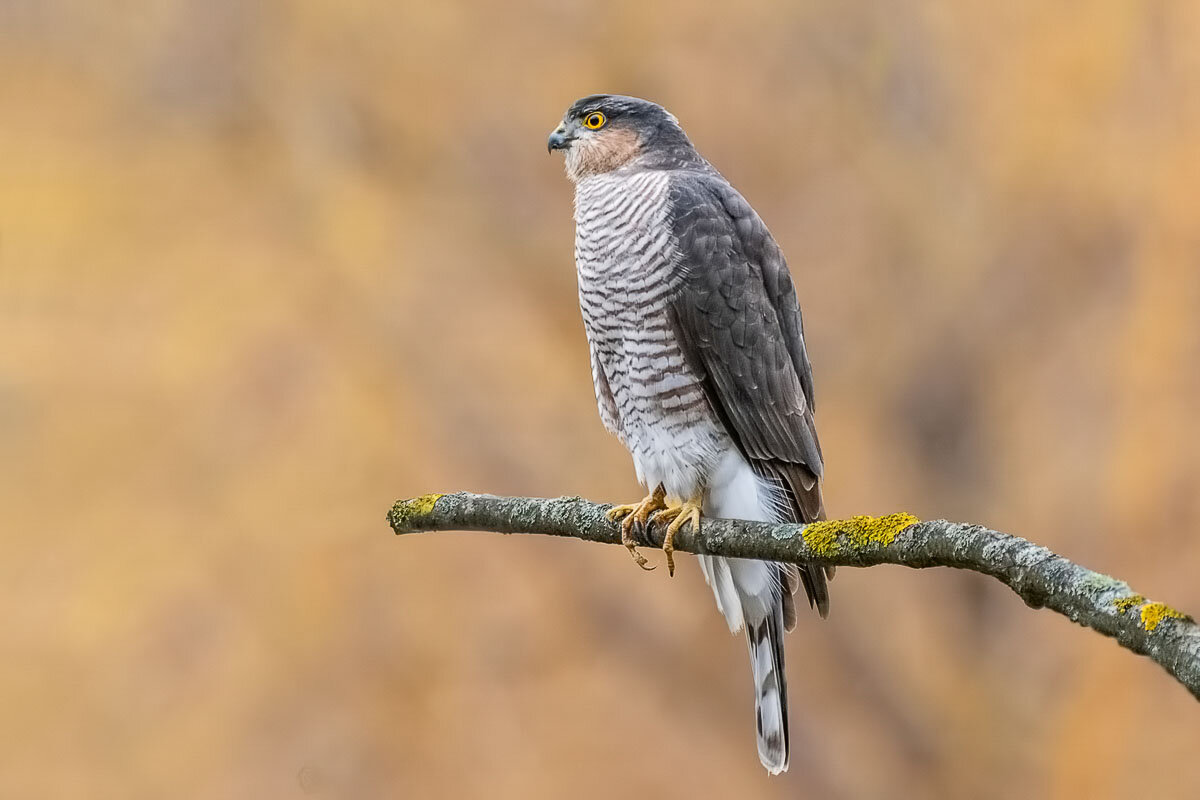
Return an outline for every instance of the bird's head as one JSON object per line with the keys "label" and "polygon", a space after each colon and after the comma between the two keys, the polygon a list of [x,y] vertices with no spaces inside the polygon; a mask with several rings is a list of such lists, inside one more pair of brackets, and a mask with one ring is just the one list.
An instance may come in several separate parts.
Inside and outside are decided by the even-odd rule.
{"label": "bird's head", "polygon": [[691,147],[676,118],[660,105],[639,98],[617,95],[592,95],[575,101],[567,110],[559,126],[548,136],[548,151],[564,150],[567,175],[576,182],[590,176],[617,170],[640,158],[668,153]]}

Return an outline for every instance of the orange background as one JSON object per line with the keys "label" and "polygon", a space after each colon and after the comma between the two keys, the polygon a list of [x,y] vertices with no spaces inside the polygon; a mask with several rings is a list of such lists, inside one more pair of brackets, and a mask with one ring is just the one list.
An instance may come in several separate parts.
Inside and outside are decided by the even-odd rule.
{"label": "orange background", "polygon": [[0,389],[0,796],[117,798],[800,797],[1192,797],[1200,793],[1200,706],[1159,668],[973,574],[881,568],[839,571],[828,622],[806,614],[789,640],[793,759],[787,776],[769,780],[755,757],[749,667],[689,557],[676,578],[638,572],[620,548],[481,534],[392,538],[383,517],[395,497],[458,489],[618,500],[638,496],[628,456],[597,419],[574,284],[570,187],[544,139],[573,98],[599,90],[638,94],[666,103],[707,156],[752,200],[788,254],[806,312],[831,515],[907,511],[983,523],[1033,539],[1185,610],[1200,611],[1200,209],[1200,6],[1193,3],[746,2],[719,13],[681,2],[455,2],[172,0],[109,3],[0,1]]}

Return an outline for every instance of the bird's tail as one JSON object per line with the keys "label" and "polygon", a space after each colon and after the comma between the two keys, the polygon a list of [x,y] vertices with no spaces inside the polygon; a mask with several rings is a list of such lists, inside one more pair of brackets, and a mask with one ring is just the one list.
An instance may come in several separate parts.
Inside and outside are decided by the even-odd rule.
{"label": "bird's tail", "polygon": [[[829,607],[825,575],[819,568],[808,568],[804,575],[796,566],[770,562],[702,555],[699,564],[732,633],[745,627],[755,689],[757,747],[764,767],[773,775],[787,770],[789,761],[786,677],[784,667],[784,633],[796,625],[795,593],[803,582],[810,601],[824,615]],[[782,482],[766,483],[738,452],[728,454],[710,487],[705,509],[710,516],[763,521],[788,521],[805,518],[804,511],[780,494]],[[818,507],[810,512],[820,514],[818,493]]]}
{"label": "bird's tail", "polygon": [[769,773],[773,775],[787,770],[789,759],[789,743],[787,713],[787,688],[784,664],[782,604],[777,604],[760,620],[747,619],[745,628],[755,688],[755,705],[757,744],[760,760]]}

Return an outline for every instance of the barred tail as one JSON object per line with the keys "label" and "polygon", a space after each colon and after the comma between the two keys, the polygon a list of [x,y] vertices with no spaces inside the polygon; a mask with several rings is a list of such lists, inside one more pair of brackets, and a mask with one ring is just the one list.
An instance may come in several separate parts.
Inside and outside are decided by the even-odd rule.
{"label": "barred tail", "polygon": [[787,770],[789,761],[789,741],[787,715],[787,687],[784,666],[783,636],[784,632],[782,606],[777,603],[764,619],[754,621],[747,619],[746,634],[754,681],[757,743],[760,760],[769,773],[773,775]]}

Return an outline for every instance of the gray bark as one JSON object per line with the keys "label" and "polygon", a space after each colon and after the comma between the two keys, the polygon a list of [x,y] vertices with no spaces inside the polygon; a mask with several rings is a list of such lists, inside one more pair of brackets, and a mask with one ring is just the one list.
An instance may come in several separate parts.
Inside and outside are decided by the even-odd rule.
{"label": "gray bark", "polygon": [[[1048,608],[1111,638],[1130,650],[1153,659],[1200,700],[1200,627],[1188,616],[1133,591],[1123,581],[1089,570],[1025,539],[975,525],[937,520],[924,522],[904,513],[877,518],[862,517],[809,524],[773,524],[705,518],[698,533],[688,526],[679,531],[673,545],[681,552],[848,567],[894,564],[913,568],[950,567],[978,572],[1000,580],[1033,608]],[[619,545],[619,526],[604,515],[611,508],[575,497],[551,499],[509,498],[461,492],[397,501],[387,516],[395,534],[455,530],[545,534]],[[637,531],[643,546],[661,546],[664,526],[652,525],[649,531]]]}

